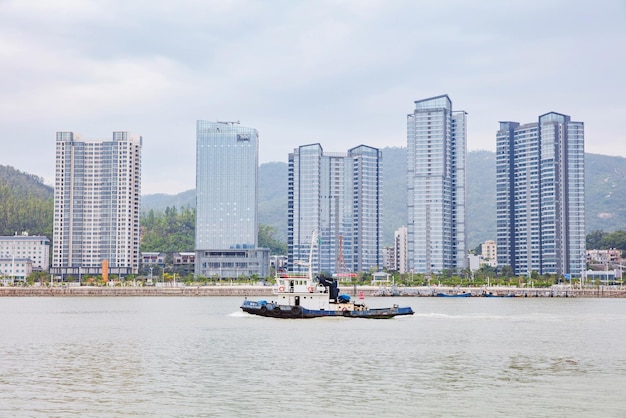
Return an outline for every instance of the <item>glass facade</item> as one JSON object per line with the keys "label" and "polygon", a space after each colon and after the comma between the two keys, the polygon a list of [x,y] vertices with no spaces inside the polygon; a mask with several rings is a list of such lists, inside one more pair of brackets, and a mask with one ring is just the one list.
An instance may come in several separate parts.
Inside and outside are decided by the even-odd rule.
{"label": "glass facade", "polygon": [[320,144],[302,145],[289,155],[288,178],[288,269],[295,271],[307,271],[312,234],[318,234],[317,244],[313,261],[313,270],[341,274],[348,274],[363,271],[382,266],[382,247],[381,243],[382,223],[382,153],[377,149],[362,145],[349,150],[347,154],[341,153],[324,153]]}
{"label": "glass facade", "polygon": [[236,277],[240,275],[258,275],[264,277],[269,273],[269,250],[257,250],[258,227],[257,216],[258,194],[258,153],[259,135],[255,129],[239,126],[238,122],[214,122],[201,120],[197,122],[196,181],[196,275],[207,277]]}
{"label": "glass facade", "polygon": [[139,262],[139,235],[141,184],[141,137],[130,137],[127,132],[113,132],[112,140],[82,140],[72,132],[58,132],[56,139],[56,160],[54,224],[52,272],[56,274],[68,274],[79,275],[83,272],[87,273],[100,274],[103,260],[108,260],[110,274],[137,274]]}
{"label": "glass facade", "polygon": [[584,135],[582,122],[571,122],[569,116],[552,112],[539,117],[538,122],[522,125],[516,122],[501,122],[497,135],[496,184],[498,265],[510,265],[516,274],[530,275],[533,270],[542,275],[548,273],[579,276],[585,267],[584,202]]}
{"label": "glass facade", "polygon": [[452,111],[452,103],[447,94],[415,102],[415,111],[407,116],[407,191],[408,223],[407,227],[408,269],[417,273],[438,273],[448,269],[455,270],[464,268],[466,264],[466,241],[465,218],[466,180],[466,113],[462,111],[456,112]]}
{"label": "glass facade", "polygon": [[258,146],[258,134],[256,130],[229,123],[197,121],[196,186],[197,221],[196,228],[196,249],[251,249],[256,247],[257,240]]}

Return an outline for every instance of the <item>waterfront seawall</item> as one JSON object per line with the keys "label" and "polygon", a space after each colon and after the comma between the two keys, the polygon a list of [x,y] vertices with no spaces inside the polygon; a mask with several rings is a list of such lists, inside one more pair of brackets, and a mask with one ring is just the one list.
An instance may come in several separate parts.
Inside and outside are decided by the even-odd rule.
{"label": "waterfront seawall", "polygon": [[209,287],[201,286],[195,287],[191,286],[185,287],[122,287],[70,286],[68,287],[0,287],[0,297],[48,297],[52,296],[67,297],[77,296],[82,297],[92,296],[99,297],[106,297],[115,296],[122,297],[145,296],[263,296],[272,294],[272,288],[259,286],[213,286]]}
{"label": "waterfront seawall", "polygon": [[[70,286],[40,287],[36,286],[26,287],[0,287],[0,297],[136,297],[155,296],[159,297],[176,296],[248,296],[255,297],[272,296],[272,286],[234,285],[232,286],[141,287],[128,286],[124,287]],[[605,286],[585,288],[565,288],[561,287],[547,288],[490,287],[486,288],[417,287],[383,288],[372,286],[342,286],[339,291],[356,297],[389,296],[400,296],[409,297],[413,296],[428,297],[438,293],[469,293],[477,297],[486,292],[496,295],[505,295],[510,294],[520,297],[575,297],[598,298],[626,298],[626,288]]]}

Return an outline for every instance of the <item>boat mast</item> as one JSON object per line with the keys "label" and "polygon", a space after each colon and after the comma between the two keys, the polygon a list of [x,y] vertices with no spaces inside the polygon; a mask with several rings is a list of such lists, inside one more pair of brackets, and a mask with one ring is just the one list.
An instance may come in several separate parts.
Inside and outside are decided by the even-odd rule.
{"label": "boat mast", "polygon": [[310,249],[310,251],[308,263],[308,276],[309,280],[313,281],[312,266],[313,249],[316,239],[317,239],[317,235],[316,231],[312,231]]}

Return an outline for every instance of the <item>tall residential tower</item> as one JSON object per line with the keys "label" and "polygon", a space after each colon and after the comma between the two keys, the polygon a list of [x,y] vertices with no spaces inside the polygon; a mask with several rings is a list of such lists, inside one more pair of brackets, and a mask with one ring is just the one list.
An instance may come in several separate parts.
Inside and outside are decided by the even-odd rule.
{"label": "tall residential tower", "polygon": [[138,273],[141,187],[141,158],[142,138],[129,136],[127,132],[113,132],[112,139],[82,140],[72,132],[56,132],[56,163],[54,209],[53,254],[51,272],[60,275],[103,274],[102,264],[108,265],[108,273],[122,275]]}
{"label": "tall residential tower", "polygon": [[308,268],[303,264],[308,262],[312,232],[318,234],[318,245],[313,262],[313,270],[337,274],[349,274],[382,267],[382,152],[378,149],[363,145],[351,149],[346,153],[325,153],[319,143],[299,147],[289,154],[288,179],[288,263],[290,270],[303,271]]}
{"label": "tall residential tower", "polygon": [[415,101],[415,110],[407,116],[408,220],[407,228],[408,232],[408,271],[427,274],[440,273],[444,270],[458,270],[466,267],[466,238],[465,223],[466,191],[466,113],[462,111],[453,111],[451,99],[446,95]]}
{"label": "tall residential tower", "polygon": [[579,277],[585,266],[584,149],[584,126],[582,122],[572,122],[569,116],[552,112],[539,117],[538,122],[521,125],[516,122],[500,122],[500,128],[497,133],[496,178],[498,266],[510,265],[515,273],[529,275],[533,271],[542,274],[551,273]]}
{"label": "tall residential tower", "polygon": [[239,126],[239,122],[214,122],[199,120],[197,125],[196,182],[196,200],[195,275],[202,277],[235,278],[241,275],[265,277],[269,274],[269,249],[257,249],[258,225],[257,217],[258,197],[258,149],[259,137],[256,129]]}

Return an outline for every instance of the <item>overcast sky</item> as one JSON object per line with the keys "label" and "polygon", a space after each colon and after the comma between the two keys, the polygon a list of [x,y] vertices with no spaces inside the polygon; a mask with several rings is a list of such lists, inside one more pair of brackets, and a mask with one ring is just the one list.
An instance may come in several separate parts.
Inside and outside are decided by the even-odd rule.
{"label": "overcast sky", "polygon": [[178,193],[195,187],[195,123],[197,119],[235,121],[260,131],[260,162],[287,161],[288,153],[298,146],[319,141],[326,151],[343,152],[362,143],[376,147],[406,146],[406,114],[412,113],[414,100],[448,93],[455,109],[468,111],[468,150],[495,150],[495,134],[500,120],[535,122],[540,114],[555,110],[585,123],[586,152],[626,156],[626,0],[421,1],[413,0],[296,1],[195,0],[56,0],[52,1],[0,0],[0,121],[2,128],[0,164],[44,177],[47,184],[53,185],[56,131],[72,131],[87,139],[110,138],[115,129],[143,136],[142,169],[143,193]]}

